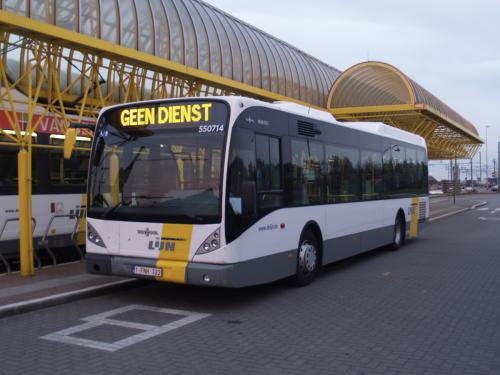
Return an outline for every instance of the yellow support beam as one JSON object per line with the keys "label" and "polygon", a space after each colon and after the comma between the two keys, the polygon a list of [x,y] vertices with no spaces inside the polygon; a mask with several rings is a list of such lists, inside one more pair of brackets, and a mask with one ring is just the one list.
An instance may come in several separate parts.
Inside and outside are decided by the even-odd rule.
{"label": "yellow support beam", "polygon": [[374,114],[394,112],[413,111],[417,110],[415,106],[411,104],[401,104],[397,105],[388,105],[366,106],[356,107],[336,108],[332,108],[328,111],[333,114],[337,119],[345,115],[368,114]]}
{"label": "yellow support beam", "polygon": [[32,235],[30,230],[31,222],[30,201],[31,203],[30,186],[31,182],[29,178],[29,154],[26,148],[20,148],[18,155],[18,192],[19,214],[19,234],[21,267],[20,272],[22,276],[30,276],[34,274],[33,252]]}
{"label": "yellow support beam", "polygon": [[14,14],[0,9],[0,29],[39,40],[43,40],[51,44],[89,53],[93,55],[128,64],[135,67],[140,67],[155,71],[170,71],[177,77],[181,77],[187,80],[197,80],[230,92],[237,92],[249,96],[269,101],[290,101],[310,107],[326,111],[326,109],[282,95],[278,94],[201,70],[176,63],[166,59],[125,47],[52,25]]}

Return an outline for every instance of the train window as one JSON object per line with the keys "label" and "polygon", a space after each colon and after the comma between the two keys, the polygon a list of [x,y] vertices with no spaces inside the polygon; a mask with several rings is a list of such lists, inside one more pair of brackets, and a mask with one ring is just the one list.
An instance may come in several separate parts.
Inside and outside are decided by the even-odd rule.
{"label": "train window", "polygon": [[[18,147],[8,146],[0,146],[0,160],[2,160],[2,166],[0,169],[0,188],[11,188],[17,191],[18,181]],[[32,186],[38,186],[38,154],[41,150],[37,148],[32,148]]]}
{"label": "train window", "polygon": [[[75,150],[72,154],[71,159],[64,159],[63,154],[63,149],[51,149],[49,153],[49,171],[50,181],[52,185],[64,185],[66,186],[85,185],[87,180],[87,174],[89,158],[89,151]],[[77,147],[90,147],[90,138],[82,138],[78,139],[75,145]],[[62,146],[64,141],[63,137],[55,137],[52,135],[49,142],[53,145]]]}
{"label": "train window", "polygon": [[17,161],[18,149],[17,147],[3,146],[0,149],[0,158],[2,161],[2,165],[0,169],[0,187],[17,187],[18,181],[18,171],[17,169],[18,165]]}

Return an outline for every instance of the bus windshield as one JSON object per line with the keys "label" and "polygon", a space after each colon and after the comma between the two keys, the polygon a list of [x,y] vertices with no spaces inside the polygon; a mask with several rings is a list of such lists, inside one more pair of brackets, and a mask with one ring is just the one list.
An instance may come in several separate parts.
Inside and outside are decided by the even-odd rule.
{"label": "bus windshield", "polygon": [[100,219],[172,223],[213,223],[220,222],[221,210],[221,175],[225,134],[228,115],[227,105],[220,102],[208,103],[203,107],[196,101],[178,103],[171,102],[149,105],[144,112],[144,107],[132,107],[113,109],[102,115],[95,137],[90,168],[89,185],[88,216]]}

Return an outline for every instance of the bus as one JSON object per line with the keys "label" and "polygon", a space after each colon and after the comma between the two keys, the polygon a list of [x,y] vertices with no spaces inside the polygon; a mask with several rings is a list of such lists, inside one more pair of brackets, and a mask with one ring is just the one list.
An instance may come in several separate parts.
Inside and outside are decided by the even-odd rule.
{"label": "bus", "polygon": [[427,156],[425,141],[420,136],[382,124],[338,124],[329,113],[286,102],[268,103],[244,97],[231,96],[149,101],[113,106],[102,110],[97,121],[92,147],[88,183],[86,268],[90,273],[129,276],[178,283],[235,288],[271,282],[289,277],[298,285],[309,284],[323,265],[386,245],[399,249],[407,238],[417,236],[419,225],[428,219]]}
{"label": "bus", "polygon": [[[53,114],[34,114],[33,122],[41,122],[36,131],[32,135],[32,200],[33,244],[37,267],[44,265],[46,259],[52,263],[70,259],[82,255],[85,239],[86,186],[92,133],[80,131],[75,143],[75,151],[72,159],[66,160],[63,156],[64,129],[65,125],[63,119]],[[19,145],[7,136],[15,136],[4,110],[0,112],[0,157],[1,163],[0,174],[0,273],[8,272],[15,269],[19,261],[19,216],[18,171],[17,161]],[[26,127],[27,113],[17,111],[16,115],[21,121],[22,130]],[[71,250],[55,251],[67,247],[75,247],[78,252]],[[91,124],[96,122],[85,118],[86,123]],[[41,113],[41,108],[35,108]],[[12,118],[14,112],[9,112]]]}

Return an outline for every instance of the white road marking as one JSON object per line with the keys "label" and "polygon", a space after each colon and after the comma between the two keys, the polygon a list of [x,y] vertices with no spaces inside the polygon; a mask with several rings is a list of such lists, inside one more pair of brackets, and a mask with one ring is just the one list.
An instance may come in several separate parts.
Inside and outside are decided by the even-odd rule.
{"label": "white road marking", "polygon": [[451,212],[435,217],[430,217],[428,221],[431,222],[454,215],[460,213],[467,211],[471,209],[473,210],[479,208],[479,207],[487,205],[487,202],[483,201],[476,204],[469,208],[465,208],[455,211]]}
{"label": "white road marking", "polygon": [[476,210],[481,211],[488,211],[491,209],[487,207],[481,207]]}
{"label": "white road marking", "polygon": [[[195,322],[210,316],[210,314],[181,310],[170,309],[141,305],[131,305],[82,318],[86,323],[67,328],[41,337],[41,339],[76,345],[110,352],[114,352],[129,346]],[[111,325],[135,329],[145,331],[111,343],[94,340],[81,338],[72,336],[73,334],[104,325]],[[133,310],[139,310],[150,311],[167,314],[183,316],[183,317],[164,325],[158,326],[109,318],[116,315]]]}
{"label": "white road marking", "polygon": [[479,220],[486,221],[500,221],[500,218],[498,217],[479,217]]}

